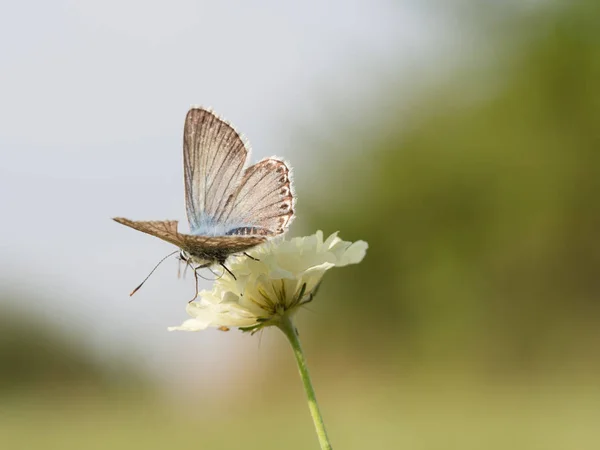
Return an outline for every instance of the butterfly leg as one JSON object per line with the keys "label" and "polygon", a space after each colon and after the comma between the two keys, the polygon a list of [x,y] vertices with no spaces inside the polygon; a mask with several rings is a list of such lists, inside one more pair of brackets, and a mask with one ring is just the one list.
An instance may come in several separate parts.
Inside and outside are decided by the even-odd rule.
{"label": "butterfly leg", "polygon": [[194,269],[195,285],[195,294],[193,298],[188,301],[188,303],[190,303],[194,301],[197,297],[199,292],[198,283],[198,274],[196,269]]}
{"label": "butterfly leg", "polygon": [[252,256],[245,252],[243,252],[243,254],[252,260],[256,261],[260,261],[259,259]]}
{"label": "butterfly leg", "polygon": [[220,263],[221,266],[232,276],[234,280],[238,280],[237,279],[231,270],[226,267],[224,263]]}
{"label": "butterfly leg", "polygon": [[[195,267],[192,266],[193,268],[195,280],[195,293],[194,297],[190,300],[187,302],[189,303],[193,302],[197,297],[199,293],[198,280],[199,277],[198,272],[199,269],[205,268],[210,266],[210,264],[205,264]],[[188,263],[185,268],[190,265],[188,261]]]}

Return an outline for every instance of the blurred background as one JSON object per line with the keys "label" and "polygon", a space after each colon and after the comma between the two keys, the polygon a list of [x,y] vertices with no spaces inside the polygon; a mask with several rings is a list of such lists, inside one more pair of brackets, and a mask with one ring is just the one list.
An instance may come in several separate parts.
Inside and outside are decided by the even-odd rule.
{"label": "blurred background", "polygon": [[338,231],[344,240],[368,240],[371,248],[362,264],[329,272],[315,301],[299,317],[299,328],[332,444],[338,449],[600,449],[600,205],[600,9],[593,1],[462,1],[264,2],[175,0],[170,3],[55,0],[0,5],[0,196],[3,217],[0,247],[0,447],[8,449],[161,449],[167,447],[225,449],[305,449],[318,447],[292,354],[277,329],[253,337],[231,332],[169,333],[165,328],[185,321],[185,305],[194,288],[192,278],[177,279],[177,261],[167,261],[134,297],[127,296],[172,246],[116,224],[109,218],[178,219],[186,230],[182,178],[182,132],[184,115],[192,104],[210,105],[250,138],[254,160],[276,154],[294,166],[298,214],[288,236]]}

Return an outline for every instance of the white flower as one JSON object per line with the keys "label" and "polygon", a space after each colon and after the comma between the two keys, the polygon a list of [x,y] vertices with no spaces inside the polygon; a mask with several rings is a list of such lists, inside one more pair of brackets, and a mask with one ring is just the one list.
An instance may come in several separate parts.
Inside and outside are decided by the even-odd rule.
{"label": "white flower", "polygon": [[212,290],[199,292],[198,298],[187,306],[187,312],[192,318],[177,327],[171,327],[170,330],[198,331],[211,327],[226,329],[230,327],[238,327],[246,331],[255,331],[266,326],[275,325],[285,315],[290,315],[296,312],[299,306],[311,301],[326,271],[333,267],[338,267],[359,263],[364,258],[368,245],[362,240],[353,243],[341,240],[335,232],[323,242],[323,233],[319,231],[314,235],[286,240],[272,240],[254,249],[251,254],[257,261],[245,256],[229,259],[227,265],[237,279],[226,273],[215,282]]}

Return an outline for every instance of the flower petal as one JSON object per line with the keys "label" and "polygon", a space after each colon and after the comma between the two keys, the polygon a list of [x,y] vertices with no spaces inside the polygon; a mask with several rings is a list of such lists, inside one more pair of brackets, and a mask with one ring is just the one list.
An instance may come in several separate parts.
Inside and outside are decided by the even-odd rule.
{"label": "flower petal", "polygon": [[345,266],[351,264],[356,264],[361,262],[364,258],[366,254],[368,247],[368,243],[364,241],[356,241],[347,248],[341,256],[337,265],[339,267]]}
{"label": "flower petal", "polygon": [[199,293],[197,301],[187,305],[187,313],[193,318],[184,322],[181,326],[168,328],[172,330],[197,331],[212,327],[260,327],[270,323],[276,323],[278,315],[295,313],[298,306],[307,301],[322,279],[326,271],[334,267],[359,263],[365,256],[368,245],[363,240],[353,243],[340,239],[337,232],[323,240],[323,233],[319,230],[314,235],[294,238],[290,240],[274,239],[252,250],[252,255],[256,260],[246,257],[229,258],[227,267],[235,274],[235,278],[228,273],[224,273],[214,284],[212,290],[204,290]]}

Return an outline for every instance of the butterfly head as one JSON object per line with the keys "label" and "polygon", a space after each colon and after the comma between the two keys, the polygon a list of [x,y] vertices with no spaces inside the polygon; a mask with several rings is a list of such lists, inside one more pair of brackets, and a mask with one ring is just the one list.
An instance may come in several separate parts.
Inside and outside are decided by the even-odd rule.
{"label": "butterfly head", "polygon": [[180,249],[179,254],[179,258],[184,264],[188,265],[193,268],[206,267],[216,263],[220,263],[221,259],[218,254],[206,253],[194,254],[187,251],[183,249]]}

